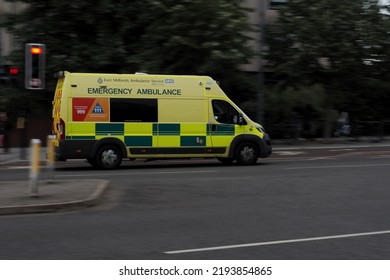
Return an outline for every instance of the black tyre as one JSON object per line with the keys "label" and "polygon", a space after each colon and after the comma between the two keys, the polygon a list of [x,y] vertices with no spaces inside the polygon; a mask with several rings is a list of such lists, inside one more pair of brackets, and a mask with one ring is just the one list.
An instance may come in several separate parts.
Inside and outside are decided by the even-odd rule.
{"label": "black tyre", "polygon": [[94,167],[98,166],[97,165],[96,159],[94,158],[88,158],[86,159],[88,163]]}
{"label": "black tyre", "polygon": [[249,142],[245,142],[238,145],[236,150],[235,157],[236,160],[238,164],[243,165],[252,165],[256,163],[259,156],[259,150],[257,146],[253,143]]}
{"label": "black tyre", "polygon": [[234,160],[234,158],[217,158],[222,164],[227,165],[233,164],[232,163]]}
{"label": "black tyre", "polygon": [[98,151],[96,157],[96,163],[100,168],[105,169],[115,169],[119,167],[121,163],[122,159],[122,154],[120,150],[117,146],[113,145],[108,145],[101,147]]}

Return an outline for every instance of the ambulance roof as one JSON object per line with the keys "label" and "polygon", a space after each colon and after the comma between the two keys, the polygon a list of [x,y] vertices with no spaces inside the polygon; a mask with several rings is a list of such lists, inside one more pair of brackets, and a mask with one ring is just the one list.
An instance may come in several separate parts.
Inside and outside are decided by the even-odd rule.
{"label": "ambulance roof", "polygon": [[226,96],[220,88],[217,82],[208,76],[166,75],[152,75],[143,73],[131,74],[115,74],[93,73],[80,73],[60,72],[58,76],[60,78],[65,77],[65,85],[70,86],[72,90],[72,96],[105,96],[122,97],[127,96],[145,98],[155,97],[162,98],[175,96],[184,98],[187,97],[196,97],[208,95],[213,95]]}

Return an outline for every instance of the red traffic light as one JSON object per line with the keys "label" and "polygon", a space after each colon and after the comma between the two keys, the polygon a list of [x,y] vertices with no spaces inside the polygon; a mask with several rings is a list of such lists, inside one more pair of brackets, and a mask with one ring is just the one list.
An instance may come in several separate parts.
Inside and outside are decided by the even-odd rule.
{"label": "red traffic light", "polygon": [[42,52],[42,48],[38,47],[31,47],[31,53],[37,55],[42,54],[43,50]]}
{"label": "red traffic light", "polygon": [[12,75],[18,75],[19,71],[20,70],[16,67],[10,67],[9,70],[9,74]]}
{"label": "red traffic light", "polygon": [[25,63],[24,80],[26,89],[45,89],[45,61],[46,49],[45,44],[35,43],[27,43],[25,46]]}

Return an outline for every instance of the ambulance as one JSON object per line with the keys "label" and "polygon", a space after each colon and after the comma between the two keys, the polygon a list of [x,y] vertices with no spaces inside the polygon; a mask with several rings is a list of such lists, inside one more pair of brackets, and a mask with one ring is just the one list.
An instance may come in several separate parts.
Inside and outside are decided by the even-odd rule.
{"label": "ambulance", "polygon": [[74,159],[85,159],[93,166],[103,169],[114,169],[119,167],[123,159],[162,159],[195,158],[216,158],[225,165],[235,162],[241,165],[251,165],[256,163],[258,159],[270,156],[272,151],[270,139],[260,124],[254,122],[231,101],[221,89],[217,82],[207,76],[151,75],[142,73],[124,74],[70,73],[62,70],[58,75],[58,80],[54,96],[52,116],[57,158],[61,160]]}

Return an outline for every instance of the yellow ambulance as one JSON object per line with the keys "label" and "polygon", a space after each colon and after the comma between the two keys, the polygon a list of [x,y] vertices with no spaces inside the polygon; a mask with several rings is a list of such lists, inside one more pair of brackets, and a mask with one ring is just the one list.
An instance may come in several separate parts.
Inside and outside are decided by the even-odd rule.
{"label": "yellow ambulance", "polygon": [[94,166],[104,169],[113,169],[119,167],[123,158],[134,159],[203,158],[217,158],[223,163],[230,163],[234,161],[242,165],[255,164],[258,159],[270,156],[272,151],[270,139],[261,125],[254,122],[243,113],[223,92],[216,81],[206,76],[150,75],[141,73],[131,74],[103,74],[59,72],[53,104],[53,132],[56,137],[55,142],[58,160],[77,159],[85,159]]}

